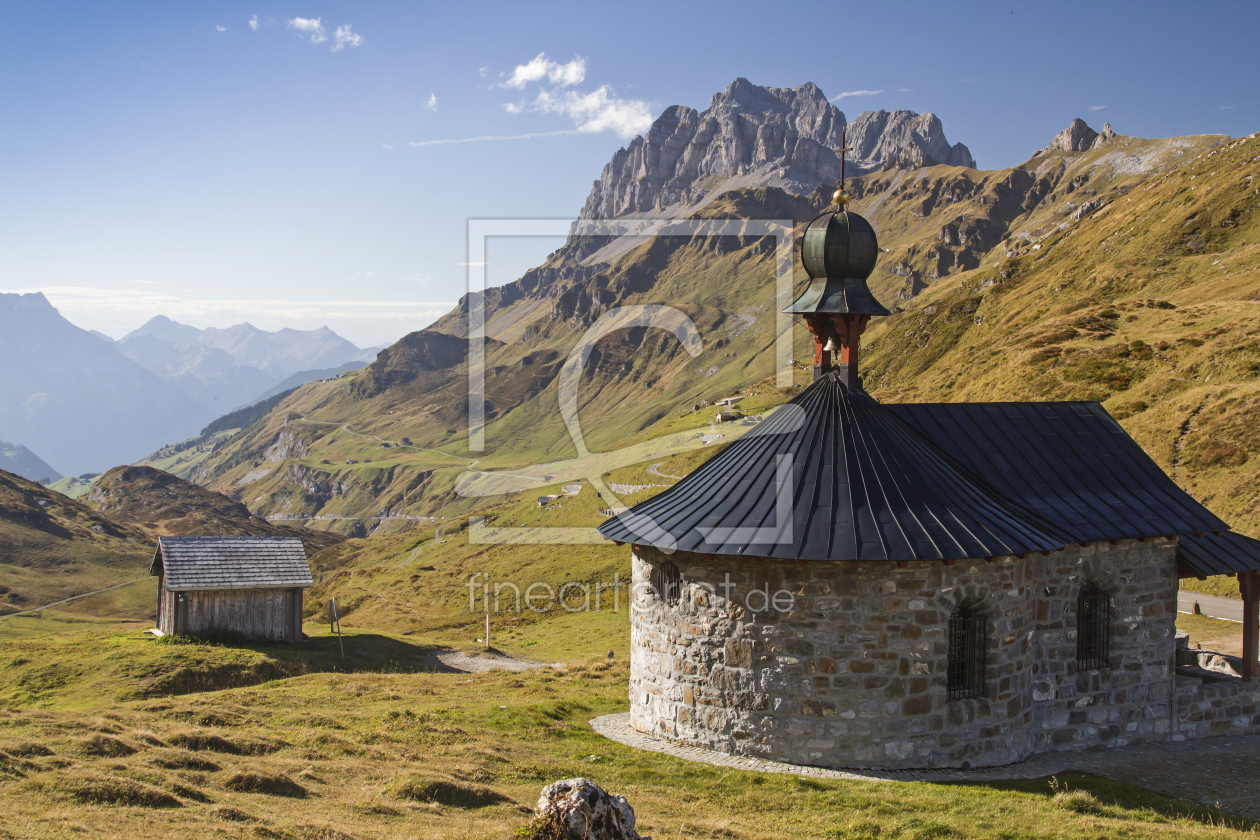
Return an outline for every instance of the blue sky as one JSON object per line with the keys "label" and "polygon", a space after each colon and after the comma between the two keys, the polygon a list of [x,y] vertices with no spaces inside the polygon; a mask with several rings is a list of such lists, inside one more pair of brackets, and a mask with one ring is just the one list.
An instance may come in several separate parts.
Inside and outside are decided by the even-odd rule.
{"label": "blue sky", "polygon": [[[966,142],[983,169],[1018,165],[1076,116],[1141,137],[1213,132],[1239,136],[1259,129],[1255,37],[1260,24],[1260,3],[816,3],[452,4],[390,3],[356,5],[297,1],[276,3],[0,4],[6,40],[0,70],[0,291],[42,290],[74,323],[119,337],[158,312],[197,326],[226,326],[246,319],[266,329],[328,325],[362,346],[391,342],[445,312],[466,288],[466,223],[469,218],[550,218],[576,215],[604,164],[641,127],[672,103],[701,108],[735,77],[783,87],[814,81],[851,119],[863,110],[904,108],[937,113],[951,142]],[[506,283],[557,246],[557,241],[504,240],[490,244],[488,281]]]}

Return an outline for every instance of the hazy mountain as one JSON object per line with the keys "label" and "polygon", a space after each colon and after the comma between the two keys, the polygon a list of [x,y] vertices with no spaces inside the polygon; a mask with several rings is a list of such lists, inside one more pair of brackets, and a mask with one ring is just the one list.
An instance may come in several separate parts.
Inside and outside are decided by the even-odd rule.
{"label": "hazy mountain", "polygon": [[242,403],[252,401],[273,386],[280,377],[278,373],[238,362],[230,354],[219,348],[197,344],[177,343],[151,335],[132,335],[118,344],[124,354],[209,411],[221,413]]}
{"label": "hazy mountain", "polygon": [[41,293],[0,295],[0,438],[27,446],[71,474],[99,470],[143,456],[162,441],[187,438],[203,425],[203,409],[105,341],[65,320]]}
{"label": "hazy mountain", "polygon": [[121,352],[206,409],[204,421],[277,392],[327,376],[332,369],[352,369],[376,358],[377,349],[362,350],[326,327],[307,331],[286,329],[268,333],[245,322],[226,329],[198,329],[157,315],[116,343]]}
{"label": "hazy mountain", "polygon": [[0,469],[16,474],[37,482],[46,481],[50,484],[64,477],[25,446],[0,441]]}
{"label": "hazy mountain", "polygon": [[326,369],[352,361],[369,361],[373,356],[338,335],[326,326],[313,330],[282,329],[276,332],[261,330],[248,323],[242,323],[225,329],[209,328],[203,330],[178,323],[160,314],[118,341],[130,356],[130,347],[142,338],[155,339],[170,343],[215,349],[224,352],[236,363],[274,372],[281,379],[295,372],[314,369]]}

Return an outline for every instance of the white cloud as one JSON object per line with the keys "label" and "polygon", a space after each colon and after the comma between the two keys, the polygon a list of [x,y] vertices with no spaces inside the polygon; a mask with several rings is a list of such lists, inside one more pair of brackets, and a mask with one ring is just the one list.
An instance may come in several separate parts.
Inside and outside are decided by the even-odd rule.
{"label": "white cloud", "polygon": [[[432,279],[432,275],[409,274],[400,276],[402,280],[414,283],[421,286],[425,286]],[[407,293],[411,295],[416,293]]]}
{"label": "white cloud", "polygon": [[910,92],[914,90],[913,88],[901,88],[896,90],[899,92]]}
{"label": "white cloud", "polygon": [[882,94],[884,90],[858,90],[843,92],[832,98],[831,102],[849,97],[858,96],[866,96]]}
{"label": "white cloud", "polygon": [[383,143],[378,144],[385,150],[389,150],[390,151],[394,150],[394,147],[390,145]]}
{"label": "white cloud", "polygon": [[1237,107],[1235,106],[1230,105],[1228,106],[1220,106],[1221,111],[1222,110],[1229,110],[1234,109]]}
{"label": "white cloud", "polygon": [[220,33],[228,31],[226,27],[222,25],[216,25],[216,31],[220,32]]}
{"label": "white cloud", "polygon": [[309,19],[296,17],[287,21],[288,26],[304,34],[310,34],[310,43],[315,44],[321,43],[327,40],[327,35],[320,18]]}
{"label": "white cloud", "polygon": [[249,26],[251,30],[256,31],[259,29],[261,25],[257,15],[251,15],[249,22]]}
{"label": "white cloud", "polygon": [[331,51],[338,51],[347,46],[354,47],[358,47],[362,45],[364,41],[362,36],[351,31],[351,26],[347,24],[336,29],[334,33],[334,38],[335,42]]}
{"label": "white cloud", "polygon": [[1089,107],[1089,111],[1099,111],[1104,109],[1107,105],[1094,105]]}
{"label": "white cloud", "polygon": [[433,92],[424,104],[425,108],[432,111],[436,111],[438,106],[438,101],[435,94]]}
{"label": "white cloud", "polygon": [[157,281],[152,280],[132,279],[127,282],[138,284],[157,285]]}
{"label": "white cloud", "polygon": [[552,83],[564,87],[580,83],[585,80],[586,60],[580,56],[565,64],[560,64],[546,58],[545,53],[540,54],[526,64],[518,65],[509,79],[502,83],[501,87],[522,89],[529,83],[547,79]]}
{"label": "white cloud", "polygon": [[605,85],[588,94],[582,94],[572,91],[558,91],[540,90],[537,98],[529,109],[550,113],[558,113],[572,118],[579,132],[592,133],[611,130],[625,139],[644,132],[653,124],[651,111],[646,101],[617,98],[609,86]]}
{"label": "white cloud", "polygon": [[487,78],[489,66],[485,66],[478,69],[479,74],[482,79]]}
{"label": "white cloud", "polygon": [[480,136],[468,138],[431,140],[410,142],[408,145],[412,147],[423,147],[493,141],[504,141],[568,135],[582,133],[575,129],[549,132],[539,132],[516,135],[502,135]]}

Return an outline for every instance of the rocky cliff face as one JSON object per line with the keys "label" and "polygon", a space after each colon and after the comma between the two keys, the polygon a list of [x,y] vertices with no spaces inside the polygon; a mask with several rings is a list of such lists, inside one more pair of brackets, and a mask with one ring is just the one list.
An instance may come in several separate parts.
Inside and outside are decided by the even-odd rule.
{"label": "rocky cliff face", "polygon": [[[672,206],[693,206],[726,190],[743,187],[776,186],[797,194],[809,193],[821,183],[832,184],[840,175],[839,147],[847,119],[812,82],[790,88],[761,87],[739,77],[714,97],[703,113],[685,106],[670,106],[644,134],[616,153],[594,185],[581,214],[581,218],[613,218],[634,214],[647,214]],[[974,167],[974,161],[965,145],[948,145],[940,121],[932,114],[880,111],[863,113],[852,123],[847,140],[855,151],[847,159],[846,174],[853,175],[880,169],[897,160],[901,166],[944,164]]]}

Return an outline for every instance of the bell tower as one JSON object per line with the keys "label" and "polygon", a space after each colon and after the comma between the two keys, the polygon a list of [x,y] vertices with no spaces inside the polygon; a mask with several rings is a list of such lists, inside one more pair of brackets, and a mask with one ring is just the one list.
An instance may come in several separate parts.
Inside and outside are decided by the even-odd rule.
{"label": "bell tower", "polygon": [[810,286],[783,312],[802,316],[814,339],[814,380],[819,379],[832,369],[832,352],[839,350],[838,377],[849,390],[862,390],[859,372],[861,335],[872,316],[886,316],[891,313],[874,298],[867,285],[867,279],[873,270],[879,254],[877,237],[869,222],[861,216],[845,209],[849,199],[843,188],[843,156],[846,149],[839,149],[842,167],[840,187],[833,196],[833,207],[815,218],[807,227],[802,240],[802,262],[811,279]]}

